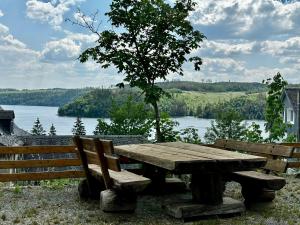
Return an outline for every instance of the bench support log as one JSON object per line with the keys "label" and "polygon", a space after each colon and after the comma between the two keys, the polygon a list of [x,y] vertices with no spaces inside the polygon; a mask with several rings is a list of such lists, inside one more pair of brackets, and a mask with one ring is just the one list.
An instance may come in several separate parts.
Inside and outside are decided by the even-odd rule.
{"label": "bench support log", "polygon": [[134,212],[136,208],[137,197],[136,193],[132,192],[118,190],[114,190],[108,189],[110,190],[105,190],[101,192],[100,197],[100,208],[105,212]]}
{"label": "bench support log", "polygon": [[265,202],[269,202],[273,200],[275,197],[275,191],[273,190],[267,189],[262,186],[262,185],[256,183],[250,182],[252,183],[247,182],[243,182],[241,183],[242,189],[242,194],[245,200],[244,202],[246,206],[246,207],[250,207],[253,203]]}

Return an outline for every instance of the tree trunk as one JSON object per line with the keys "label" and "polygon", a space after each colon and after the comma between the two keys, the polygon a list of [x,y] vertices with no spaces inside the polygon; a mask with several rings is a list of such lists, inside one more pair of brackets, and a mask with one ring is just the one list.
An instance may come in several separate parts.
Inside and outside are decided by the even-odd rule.
{"label": "tree trunk", "polygon": [[161,134],[160,125],[160,115],[157,102],[156,101],[152,103],[153,109],[154,107],[155,115],[155,124],[156,134],[156,138],[157,142],[162,142],[163,140],[161,139],[163,139]]}

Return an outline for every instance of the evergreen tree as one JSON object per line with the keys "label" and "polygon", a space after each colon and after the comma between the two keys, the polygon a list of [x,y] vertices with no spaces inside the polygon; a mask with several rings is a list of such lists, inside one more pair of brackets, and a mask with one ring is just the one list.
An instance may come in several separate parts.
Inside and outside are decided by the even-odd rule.
{"label": "evergreen tree", "polygon": [[32,135],[46,135],[46,132],[43,127],[38,117],[36,120],[37,121],[35,121],[32,129],[31,132]]}
{"label": "evergreen tree", "polygon": [[55,136],[56,134],[56,129],[54,125],[52,124],[49,131],[49,136]]}
{"label": "evergreen tree", "polygon": [[81,119],[82,118],[77,117],[77,118],[74,124],[72,131],[73,135],[86,135],[86,131],[83,123]]}

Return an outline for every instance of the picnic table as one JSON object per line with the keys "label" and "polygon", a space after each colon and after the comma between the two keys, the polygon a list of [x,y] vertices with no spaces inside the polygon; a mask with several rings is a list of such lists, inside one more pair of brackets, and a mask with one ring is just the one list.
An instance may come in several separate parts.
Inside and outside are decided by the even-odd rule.
{"label": "picnic table", "polygon": [[193,217],[226,214],[239,213],[245,210],[244,203],[230,198],[223,198],[223,194],[225,185],[225,177],[231,173],[237,171],[243,171],[263,167],[267,161],[265,157],[256,156],[229,151],[217,148],[179,142],[171,142],[169,143],[145,144],[136,144],[115,146],[115,153],[121,156],[126,157],[156,168],[161,172],[162,176],[165,176],[165,171],[169,171],[175,174],[191,174],[191,185],[192,199],[179,200],[166,204],[165,207],[169,214],[177,218],[181,218],[185,219]]}

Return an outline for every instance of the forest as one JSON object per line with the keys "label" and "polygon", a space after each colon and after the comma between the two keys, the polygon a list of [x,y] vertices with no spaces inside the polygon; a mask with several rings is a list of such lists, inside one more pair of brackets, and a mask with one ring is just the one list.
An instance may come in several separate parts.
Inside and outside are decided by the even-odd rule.
{"label": "forest", "polygon": [[[244,115],[245,119],[264,119],[266,84],[256,83],[226,82],[210,83],[203,83],[187,81],[168,81],[159,83],[160,87],[170,93],[171,97],[163,97],[159,104],[162,111],[167,112],[171,117],[188,116],[194,116],[204,118],[216,118],[216,113],[225,108],[232,108]],[[7,105],[26,105],[49,106],[59,106],[58,113],[61,116],[72,116],[102,118],[108,117],[112,104],[121,105],[127,100],[128,96],[131,96],[135,102],[143,102],[143,96],[140,90],[126,86],[122,89],[116,88],[105,89],[101,88],[67,89],[56,88],[52,89],[25,90],[7,89],[0,89],[0,104]]]}

